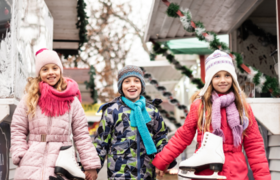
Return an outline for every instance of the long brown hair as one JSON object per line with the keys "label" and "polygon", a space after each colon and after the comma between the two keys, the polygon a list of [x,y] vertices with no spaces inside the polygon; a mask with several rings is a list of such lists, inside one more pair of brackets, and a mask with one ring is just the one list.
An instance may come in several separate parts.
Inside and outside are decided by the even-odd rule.
{"label": "long brown hair", "polygon": [[[27,113],[27,115],[29,115],[32,117],[34,117],[36,111],[36,107],[38,103],[38,101],[40,97],[40,90],[39,83],[42,81],[40,76],[34,78],[32,77],[30,77],[26,80],[28,81],[24,91],[27,95],[26,100],[26,104],[28,108]],[[67,83],[62,75],[62,73],[58,82],[57,82],[55,86],[52,86],[59,91],[62,91],[66,89],[67,85]]]}
{"label": "long brown hair", "polygon": [[[213,87],[211,82],[207,90],[203,96],[201,97],[199,97],[199,95],[200,91],[198,91],[192,95],[191,100],[192,103],[195,99],[200,98],[202,100],[199,106],[198,115],[199,116],[198,123],[197,125],[199,130],[202,131],[203,115],[203,101],[205,105],[205,115],[206,115],[205,119],[205,123],[203,131],[206,132],[210,132],[211,123],[212,105],[212,97]],[[246,100],[246,96],[242,91],[240,95],[239,94],[239,90],[237,86],[233,80],[232,86],[230,90],[231,91],[234,93],[235,97],[235,102],[237,109],[239,113],[241,123],[243,123],[242,117],[243,115],[243,108],[244,106],[245,113],[248,118],[248,109]]]}

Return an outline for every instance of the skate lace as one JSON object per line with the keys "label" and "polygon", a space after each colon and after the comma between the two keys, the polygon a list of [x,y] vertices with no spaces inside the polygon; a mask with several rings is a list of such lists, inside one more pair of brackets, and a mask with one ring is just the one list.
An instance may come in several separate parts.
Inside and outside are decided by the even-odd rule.
{"label": "skate lace", "polygon": [[203,139],[204,133],[205,119],[205,103],[204,98],[202,98],[203,106],[203,115],[202,119],[203,118],[202,127],[201,131],[202,130],[201,134],[202,132],[201,140],[202,144],[201,142],[201,146],[197,151],[197,152],[192,155],[194,155],[199,154],[202,150],[203,148],[204,150],[204,146],[205,146],[207,141],[204,142]]}
{"label": "skate lace", "polygon": [[204,141],[202,141],[201,146],[197,151],[198,152],[194,153],[194,155],[198,154],[203,150],[207,143],[209,137],[207,133]]}

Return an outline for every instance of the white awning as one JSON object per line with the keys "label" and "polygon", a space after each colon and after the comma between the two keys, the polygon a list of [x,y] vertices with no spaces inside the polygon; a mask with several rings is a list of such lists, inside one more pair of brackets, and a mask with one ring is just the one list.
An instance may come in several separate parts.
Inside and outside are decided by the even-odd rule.
{"label": "white awning", "polygon": [[[192,14],[192,20],[196,22],[201,21],[204,25],[207,31],[212,31],[218,34],[227,34],[240,25],[253,11],[263,0],[229,0],[225,1],[217,0],[169,0],[169,1],[177,4],[184,9],[189,8]],[[179,18],[173,18],[166,15],[167,6],[160,0],[153,0],[153,4],[151,9],[145,34],[145,43],[152,39],[158,41],[166,41],[172,39],[185,38],[194,36],[194,34],[185,31],[180,22]]]}

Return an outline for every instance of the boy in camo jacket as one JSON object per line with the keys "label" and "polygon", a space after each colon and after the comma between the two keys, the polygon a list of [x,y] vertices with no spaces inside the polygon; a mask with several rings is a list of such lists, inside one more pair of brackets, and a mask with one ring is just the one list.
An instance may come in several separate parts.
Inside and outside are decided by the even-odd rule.
{"label": "boy in camo jacket", "polygon": [[[156,154],[162,150],[167,143],[167,128],[159,112],[152,103],[148,103],[143,96],[141,96],[145,89],[145,83],[142,70],[136,66],[126,66],[118,73],[118,90],[121,96],[114,99],[112,102],[105,104],[100,108],[103,112],[98,132],[94,140],[94,144],[100,157],[102,166],[107,155],[108,179],[113,180],[113,179],[122,180],[130,179],[141,180],[153,180],[156,178],[155,167],[151,164]],[[176,163],[175,161],[169,165],[169,168],[175,167]]]}

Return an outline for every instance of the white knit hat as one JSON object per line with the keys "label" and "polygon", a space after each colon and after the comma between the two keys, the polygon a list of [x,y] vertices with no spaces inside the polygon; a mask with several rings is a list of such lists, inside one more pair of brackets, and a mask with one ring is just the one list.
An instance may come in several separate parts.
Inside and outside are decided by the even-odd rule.
{"label": "white knit hat", "polygon": [[226,53],[219,50],[215,50],[212,54],[208,56],[205,62],[205,74],[206,72],[205,80],[205,84],[203,88],[201,90],[199,94],[199,96],[203,96],[207,90],[211,82],[213,77],[217,72],[222,71],[226,71],[231,74],[232,77],[239,90],[240,93],[241,91],[241,89],[237,80],[237,74],[236,74],[234,65],[232,61],[232,58]]}

